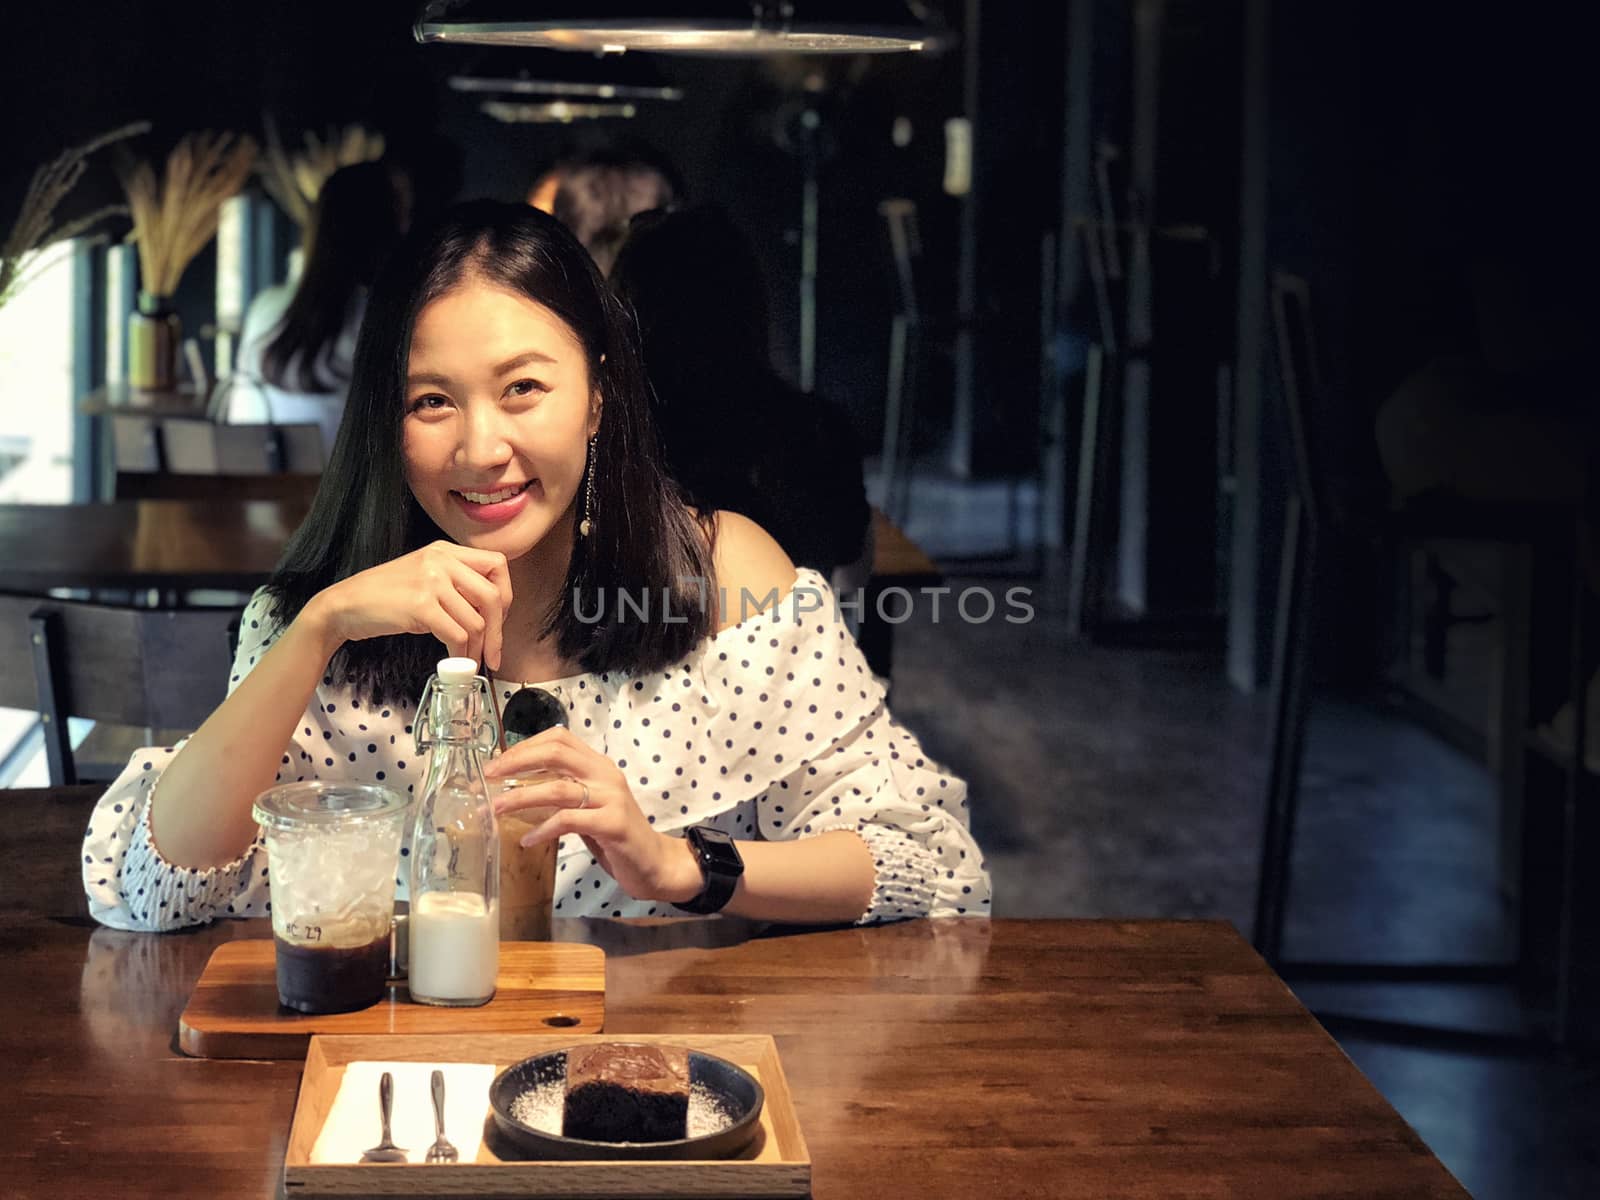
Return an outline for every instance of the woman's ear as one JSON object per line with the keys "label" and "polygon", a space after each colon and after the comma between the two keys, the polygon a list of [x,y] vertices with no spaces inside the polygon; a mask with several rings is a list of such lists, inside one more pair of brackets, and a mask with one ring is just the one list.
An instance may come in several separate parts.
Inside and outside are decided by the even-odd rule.
{"label": "woman's ear", "polygon": [[[592,438],[598,432],[603,406],[603,395],[597,384],[593,390],[587,429],[587,435]],[[606,354],[602,353],[599,359],[598,367],[603,367],[606,362]]]}

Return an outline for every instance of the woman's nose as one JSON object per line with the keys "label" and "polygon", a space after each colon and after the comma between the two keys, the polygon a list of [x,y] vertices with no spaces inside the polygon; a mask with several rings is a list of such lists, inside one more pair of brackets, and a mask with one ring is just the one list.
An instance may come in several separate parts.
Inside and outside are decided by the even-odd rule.
{"label": "woman's nose", "polygon": [[507,418],[496,405],[477,404],[469,406],[458,456],[463,464],[473,469],[483,469],[501,466],[510,459],[512,451],[507,433]]}

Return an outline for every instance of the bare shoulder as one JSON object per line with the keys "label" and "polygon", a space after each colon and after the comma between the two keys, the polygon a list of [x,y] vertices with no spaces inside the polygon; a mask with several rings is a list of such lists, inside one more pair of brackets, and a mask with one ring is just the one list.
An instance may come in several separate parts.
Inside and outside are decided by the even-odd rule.
{"label": "bare shoulder", "polygon": [[[768,606],[764,601],[788,594],[797,579],[795,567],[781,546],[758,523],[732,511],[719,511],[714,514],[715,532],[713,562],[718,588],[727,599],[718,615],[719,631]],[[753,598],[742,604],[740,598],[747,595]]]}

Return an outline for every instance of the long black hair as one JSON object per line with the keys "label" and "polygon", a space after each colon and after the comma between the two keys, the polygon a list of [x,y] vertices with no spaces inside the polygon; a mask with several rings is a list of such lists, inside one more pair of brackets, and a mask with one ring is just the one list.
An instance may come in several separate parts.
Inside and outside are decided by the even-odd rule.
{"label": "long black hair", "polygon": [[[528,206],[476,201],[456,206],[405,240],[373,287],[357,343],[351,390],[337,438],[309,515],[292,539],[268,587],[278,621],[287,625],[319,590],[360,571],[391,560],[445,536],[419,505],[405,481],[402,442],[404,391],[412,334],[420,311],[466,279],[477,277],[540,302],[566,323],[584,348],[591,382],[603,398],[599,431],[578,495],[594,480],[593,533],[574,536],[567,582],[544,627],[562,656],[592,671],[649,672],[676,662],[713,630],[716,588],[711,565],[711,526],[689,510],[662,467],[632,317],[609,291],[589,255],[559,221]],[[331,675],[377,704],[415,695],[445,648],[429,635],[395,635],[345,644],[333,661]],[[616,589],[651,599],[651,619],[620,615]]]}
{"label": "long black hair", "polygon": [[401,238],[401,201],[388,166],[370,162],[343,167],[329,176],[318,194],[306,232],[304,269],[292,300],[263,351],[261,372],[266,381],[285,390],[313,393],[332,393],[347,383],[332,356],[358,291],[372,284],[383,262]]}

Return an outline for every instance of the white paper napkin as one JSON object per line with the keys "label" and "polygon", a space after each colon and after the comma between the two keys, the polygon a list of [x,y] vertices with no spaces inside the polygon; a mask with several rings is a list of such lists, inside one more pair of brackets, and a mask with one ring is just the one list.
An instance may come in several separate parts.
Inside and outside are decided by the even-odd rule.
{"label": "white paper napkin", "polygon": [[409,1162],[422,1163],[435,1138],[430,1075],[435,1068],[443,1071],[445,1083],[445,1134],[460,1152],[460,1162],[475,1162],[489,1108],[488,1094],[497,1070],[493,1064],[358,1061],[348,1063],[334,1103],[312,1149],[311,1163],[356,1163],[366,1149],[376,1146],[381,1139],[380,1078],[385,1071],[392,1073],[394,1086],[391,1124],[393,1143],[406,1150]]}

